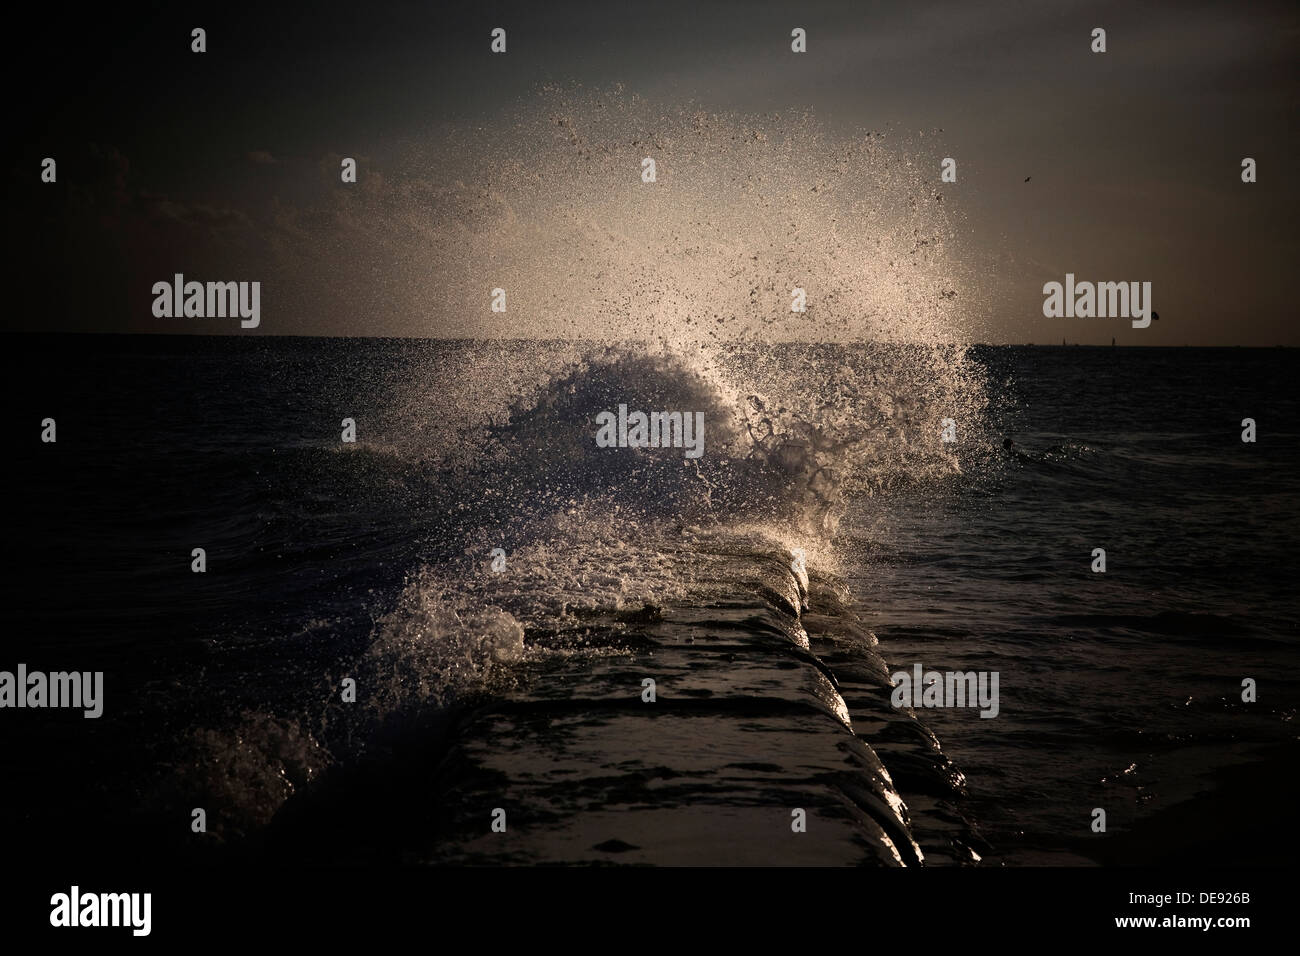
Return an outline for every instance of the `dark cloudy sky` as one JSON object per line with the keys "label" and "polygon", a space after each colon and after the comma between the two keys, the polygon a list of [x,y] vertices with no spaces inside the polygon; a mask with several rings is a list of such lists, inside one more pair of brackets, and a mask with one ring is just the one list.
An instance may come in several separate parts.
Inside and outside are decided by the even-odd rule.
{"label": "dark cloudy sky", "polygon": [[[1296,102],[1300,7],[1294,3],[1005,2],[871,3],[834,2],[532,3],[258,5],[114,4],[83,14],[44,5],[10,26],[8,188],[8,254],[16,286],[7,323],[12,329],[200,332],[149,316],[148,280],[180,248],[217,260],[316,187],[286,170],[337,168],[337,156],[362,156],[371,170],[383,170],[411,145],[446,130],[499,122],[545,82],[623,87],[654,101],[749,113],[806,108],[844,135],[883,128],[908,136],[912,148],[958,159],[959,176],[948,203],[960,212],[963,264],[973,286],[969,300],[981,341],[1060,343],[1063,324],[1042,317],[1042,284],[1074,271],[1080,278],[1151,280],[1161,321],[1141,335],[1120,325],[1074,325],[1064,332],[1071,341],[1182,345],[1300,345],[1293,284],[1297,254]],[[424,334],[403,305],[356,324],[288,310],[260,333]],[[487,36],[494,25],[508,29],[508,55],[491,56]],[[189,32],[196,25],[208,29],[208,54],[189,53]],[[788,36],[795,25],[808,31],[808,54],[792,56]],[[59,184],[38,182],[43,156],[59,158]],[[1259,183],[1240,182],[1240,162],[1246,155],[1259,161]],[[1090,53],[1090,31],[1107,30],[1108,53]],[[257,255],[273,255],[287,239],[262,237]]]}

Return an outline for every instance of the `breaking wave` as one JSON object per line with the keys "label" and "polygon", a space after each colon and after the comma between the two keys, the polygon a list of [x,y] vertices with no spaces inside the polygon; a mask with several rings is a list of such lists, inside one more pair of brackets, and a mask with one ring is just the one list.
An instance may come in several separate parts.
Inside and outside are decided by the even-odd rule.
{"label": "breaking wave", "polygon": [[[530,143],[526,156],[490,130],[455,135],[450,153],[490,158],[435,188],[416,176],[372,177],[340,217],[385,260],[395,286],[419,288],[453,315],[485,314],[490,289],[506,288],[508,312],[464,326],[471,340],[411,349],[375,373],[380,389],[357,444],[305,459],[318,472],[369,456],[366,477],[409,489],[411,535],[429,538],[428,552],[377,605],[362,649],[326,620],[313,623],[313,638],[339,645],[326,677],[305,678],[292,713],[267,702],[192,740],[191,775],[226,808],[211,829],[237,840],[265,828],[280,810],[414,733],[437,736],[465,716],[512,706],[561,707],[588,730],[609,720],[610,697],[629,698],[651,658],[674,660],[699,683],[687,694],[723,735],[739,700],[793,748],[808,709],[823,715],[824,780],[884,862],[919,861],[931,836],[950,848],[954,835],[918,830],[885,766],[855,720],[882,733],[906,717],[889,709],[883,664],[834,583],[837,529],[850,499],[957,479],[981,465],[984,442],[945,443],[945,425],[981,437],[987,410],[982,371],[960,343],[959,286],[946,249],[954,230],[937,194],[908,159],[873,132],[854,142],[832,142],[810,117],[736,118],[685,110],[665,116],[634,97],[550,93],[513,128],[508,141]],[[689,459],[680,448],[601,448],[595,416],[620,408],[702,414],[703,454]],[[927,800],[959,790],[960,780],[925,733],[906,730],[893,750]],[[598,747],[569,769],[573,796],[600,780]],[[481,850],[451,840],[421,849],[427,859],[480,859]],[[461,762],[502,773],[527,790],[522,771],[461,750]],[[858,777],[833,770],[832,754],[851,740]],[[791,313],[791,290],[808,289],[808,312]],[[658,182],[641,183],[644,156],[656,158]],[[816,654],[847,654],[840,676]],[[459,748],[487,730],[460,724]],[[666,767],[691,764],[689,753],[661,754]],[[804,626],[808,613],[819,621],[821,651]],[[579,859],[553,846],[536,850],[541,858]],[[342,679],[355,680],[355,702],[340,697]],[[790,781],[755,786],[770,798]],[[434,790],[444,796],[459,785],[441,778]],[[797,554],[814,582],[790,569]]]}

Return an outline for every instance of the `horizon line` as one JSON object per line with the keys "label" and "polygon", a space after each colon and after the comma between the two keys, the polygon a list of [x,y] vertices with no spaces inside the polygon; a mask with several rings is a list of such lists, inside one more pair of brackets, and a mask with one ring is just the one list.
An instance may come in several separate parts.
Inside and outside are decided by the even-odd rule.
{"label": "horizon line", "polygon": [[[463,335],[444,336],[432,335],[396,335],[277,332],[240,333],[182,332],[103,330],[50,330],[6,329],[6,335],[33,337],[138,337],[142,338],[248,340],[259,339],[302,339],[408,341],[547,343],[565,343],[588,342],[596,344],[662,344],[662,339],[639,339],[619,341],[593,337],[519,336],[478,337]],[[1288,349],[1296,346],[1279,343],[1272,345],[1218,344],[1194,345],[1115,343],[1110,344],[1037,342],[944,342],[938,343],[855,340],[785,339],[766,341],[735,340],[714,341],[713,346],[802,345],[841,345],[926,346],[940,348],[1083,348],[1100,349],[1123,348],[1156,349]]]}

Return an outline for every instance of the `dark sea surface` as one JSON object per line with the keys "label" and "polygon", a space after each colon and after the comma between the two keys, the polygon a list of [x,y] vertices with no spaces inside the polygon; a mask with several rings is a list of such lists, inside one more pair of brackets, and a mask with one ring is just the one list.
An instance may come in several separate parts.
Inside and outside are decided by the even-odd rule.
{"label": "dark sea surface", "polygon": [[[1294,350],[771,345],[657,352],[574,343],[182,337],[10,336],[6,341],[11,481],[2,669],[105,671],[105,714],[6,709],[0,807],[19,841],[85,856],[431,862],[954,864],[1277,862],[1293,850],[1300,660],[1294,546],[1300,526],[1298,363]],[[706,450],[596,448],[594,416],[618,408],[703,411]],[[891,706],[891,673],[913,667],[999,673],[999,711]],[[57,420],[57,443],[38,440],[44,418]],[[207,811],[207,833],[191,832],[192,809]],[[192,549],[206,549],[207,571],[192,573]],[[1242,679],[1256,680],[1258,701],[1242,702]],[[1094,808],[1107,811],[1107,832],[1091,832]],[[1246,417],[1259,425],[1255,444],[1240,440]],[[1092,572],[1094,548],[1106,550],[1106,573]],[[506,834],[490,830],[496,809],[509,818]]]}

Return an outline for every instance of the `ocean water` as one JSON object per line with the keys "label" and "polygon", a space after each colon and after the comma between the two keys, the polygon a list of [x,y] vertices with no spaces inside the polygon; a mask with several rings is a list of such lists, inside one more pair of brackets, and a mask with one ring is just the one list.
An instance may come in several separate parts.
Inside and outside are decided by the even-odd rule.
{"label": "ocean water", "polygon": [[[6,374],[14,423],[5,668],[105,671],[104,717],[28,709],[9,713],[3,811],[27,840],[93,859],[122,851],[154,858],[507,863],[1010,865],[1272,860],[1284,843],[1300,673],[1292,549],[1298,529],[1296,362],[1293,350],[1121,349],[802,344],[639,347],[570,342],[11,335]],[[618,408],[703,412],[705,450],[596,448],[594,416]],[[999,673],[999,710],[893,707],[890,674],[916,666]],[[58,442],[41,444],[35,422],[55,418]],[[1258,442],[1240,441],[1244,417],[1258,422]],[[192,809],[206,810],[207,833],[191,832]],[[1091,832],[1094,808],[1107,810],[1107,833]],[[192,573],[192,548],[206,549],[207,571]],[[1242,679],[1257,681],[1258,700],[1242,702]],[[1106,573],[1093,573],[1093,548],[1106,549]]]}

